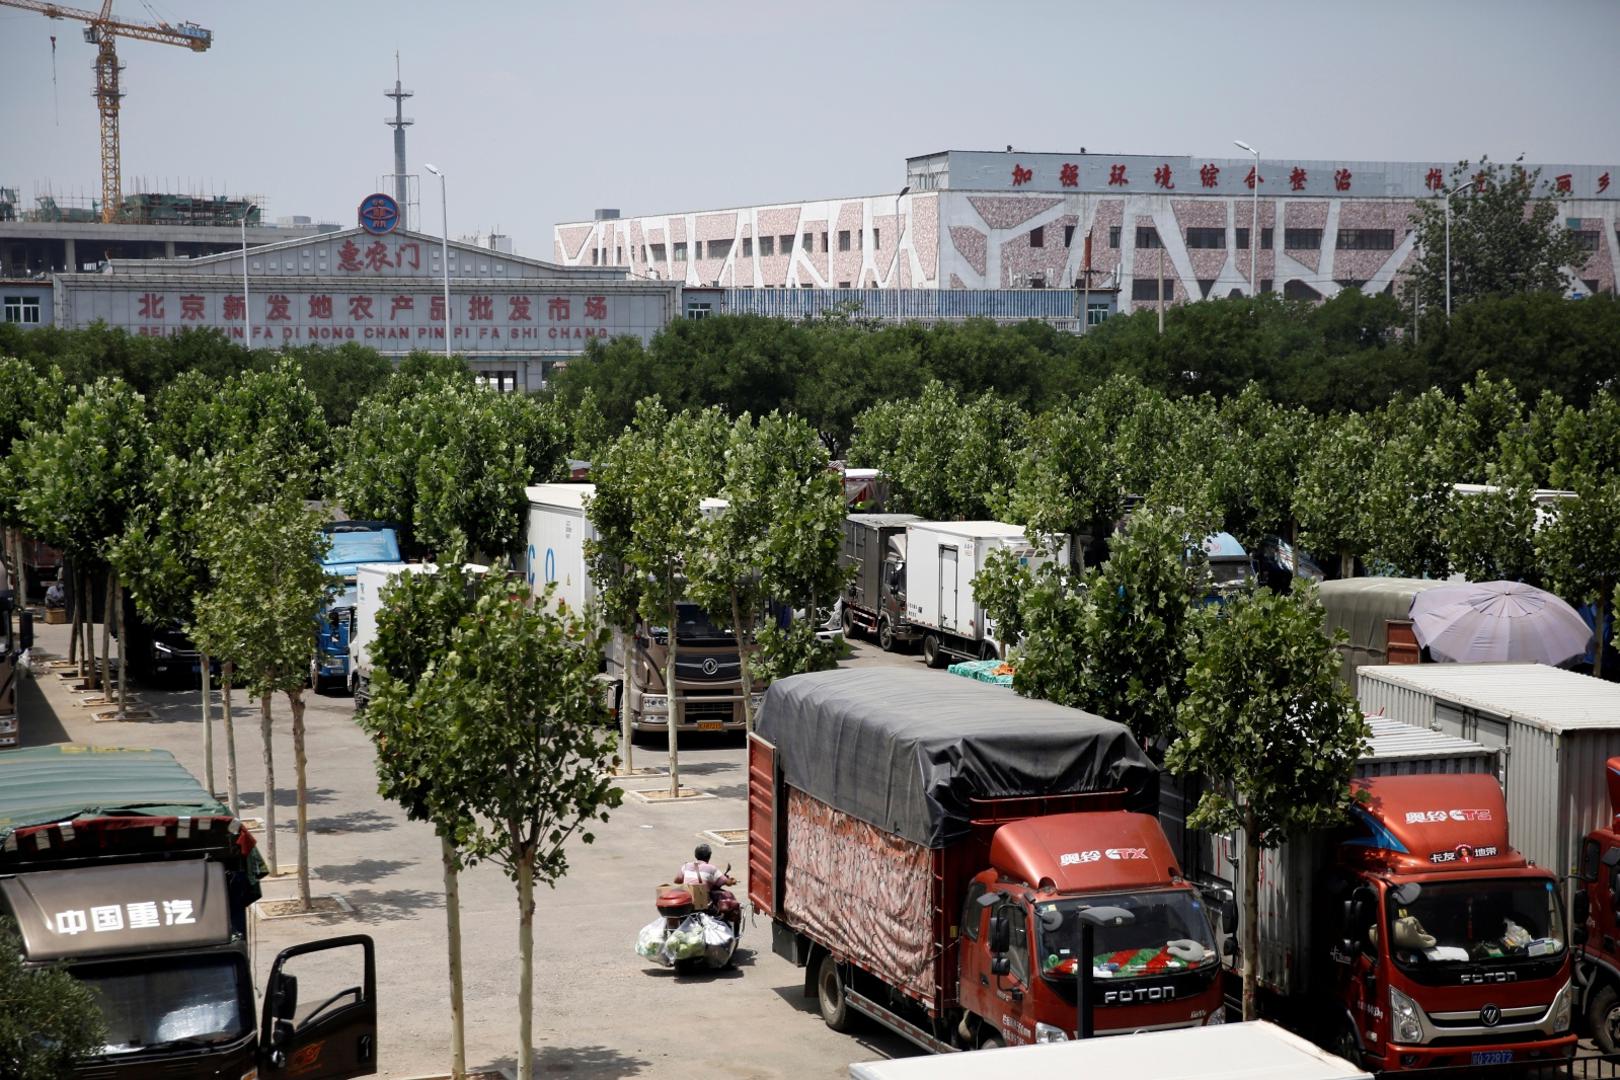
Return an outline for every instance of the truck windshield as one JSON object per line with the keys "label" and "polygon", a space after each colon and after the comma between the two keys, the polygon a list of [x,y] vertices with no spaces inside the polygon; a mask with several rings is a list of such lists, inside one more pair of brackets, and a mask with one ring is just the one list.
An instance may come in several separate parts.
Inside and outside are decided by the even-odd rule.
{"label": "truck windshield", "polygon": [[1037,903],[1041,971],[1049,978],[1074,978],[1081,941],[1080,912],[1089,907],[1119,907],[1131,913],[1135,920],[1129,925],[1094,929],[1093,971],[1097,977],[1124,978],[1166,975],[1202,968],[1219,962],[1206,907],[1190,891],[1171,891],[1095,896]]}
{"label": "truck windshield", "polygon": [[[676,607],[677,627],[677,643],[685,645],[727,645],[736,643],[734,637],[729,633],[715,626],[703,608],[696,604],[681,602]],[[667,627],[655,626],[650,629],[652,638],[661,644],[667,642]]]}
{"label": "truck windshield", "polygon": [[1565,948],[1562,915],[1554,882],[1540,879],[1513,879],[1485,881],[1477,880],[1420,884],[1411,881],[1390,889],[1387,897],[1391,952],[1397,963],[1407,968],[1471,962],[1487,962],[1493,965],[1560,956]]}
{"label": "truck windshield", "polygon": [[253,994],[242,958],[219,955],[165,960],[137,960],[72,967],[72,974],[94,991],[108,1028],[102,1054],[111,1055],[155,1049],[168,1044],[207,1045],[235,1042],[253,1031]]}

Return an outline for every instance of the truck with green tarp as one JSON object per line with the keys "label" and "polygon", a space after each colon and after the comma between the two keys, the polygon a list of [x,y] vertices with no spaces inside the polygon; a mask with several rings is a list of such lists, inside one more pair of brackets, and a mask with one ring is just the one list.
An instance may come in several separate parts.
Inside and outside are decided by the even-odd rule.
{"label": "truck with green tarp", "polygon": [[0,918],[16,923],[26,967],[61,966],[93,991],[105,1020],[104,1046],[73,1075],[84,1079],[298,1077],[333,1080],[377,1072],[375,963],[372,939],[358,934],[294,946],[280,953],[271,970],[260,1019],[249,969],[248,924],[264,870],[251,835],[241,822],[166,751],[60,745],[0,751]]}

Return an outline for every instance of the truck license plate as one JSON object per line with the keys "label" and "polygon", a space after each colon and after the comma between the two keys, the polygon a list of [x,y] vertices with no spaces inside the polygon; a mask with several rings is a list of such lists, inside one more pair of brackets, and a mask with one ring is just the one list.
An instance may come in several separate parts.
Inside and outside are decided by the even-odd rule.
{"label": "truck license plate", "polygon": [[725,728],[722,721],[701,721],[696,724],[698,730],[703,731],[721,731]]}
{"label": "truck license plate", "polygon": [[1513,1059],[1513,1052],[1509,1050],[1498,1050],[1494,1051],[1476,1051],[1471,1054],[1471,1063],[1476,1066],[1491,1065],[1497,1065],[1511,1063]]}

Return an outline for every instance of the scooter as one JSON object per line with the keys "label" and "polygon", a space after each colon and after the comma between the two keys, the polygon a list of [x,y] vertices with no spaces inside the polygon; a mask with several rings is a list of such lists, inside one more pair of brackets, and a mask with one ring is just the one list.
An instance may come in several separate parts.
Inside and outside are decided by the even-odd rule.
{"label": "scooter", "polygon": [[[708,904],[700,909],[695,904],[690,886],[678,885],[661,890],[656,899],[657,912],[663,917],[666,935],[675,930],[694,912],[700,911],[724,922],[732,931],[731,943],[723,960],[700,957],[675,961],[676,971],[689,972],[706,964],[714,969],[722,969],[731,965],[742,933],[742,905],[731,892],[720,885],[708,890]],[[725,881],[729,884],[735,883],[729,873],[729,863],[725,872]]]}

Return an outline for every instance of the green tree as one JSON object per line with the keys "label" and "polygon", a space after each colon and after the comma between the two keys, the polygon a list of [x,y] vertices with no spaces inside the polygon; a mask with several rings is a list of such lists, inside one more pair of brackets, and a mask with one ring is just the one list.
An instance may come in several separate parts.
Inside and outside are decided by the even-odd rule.
{"label": "green tree", "polygon": [[56,1080],[71,1073],[76,1065],[102,1051],[105,1037],[105,1021],[93,991],[60,966],[29,970],[22,963],[23,949],[20,935],[9,918],[0,917],[0,1000],[6,1004],[0,1011],[0,1074],[11,1080]]}
{"label": "green tree", "polygon": [[1172,773],[1202,777],[1209,783],[1188,825],[1220,832],[1243,830],[1243,1018],[1255,1019],[1259,941],[1259,865],[1262,848],[1275,848],[1295,831],[1332,825],[1343,816],[1350,798],[1349,783],[1370,732],[1349,691],[1338,677],[1339,659],[1332,643],[1322,635],[1322,612],[1310,587],[1301,581],[1289,595],[1256,589],[1233,598],[1217,615],[1210,609],[1187,675],[1187,693],[1176,711],[1180,734],[1165,760]]}
{"label": "green tree", "polygon": [[1559,201],[1550,181],[1543,181],[1539,170],[1527,170],[1517,161],[1507,167],[1482,157],[1477,165],[1463,160],[1451,169],[1444,190],[1460,189],[1453,195],[1419,200],[1411,217],[1418,254],[1407,275],[1406,300],[1432,312],[1444,312],[1447,274],[1447,202],[1451,203],[1449,244],[1451,293],[1454,308],[1475,299],[1564,290],[1566,268],[1584,265],[1588,258],[1577,237],[1561,226]]}
{"label": "green tree", "polygon": [[1060,405],[1031,419],[1025,444],[1018,451],[1012,482],[1003,510],[1007,520],[1024,526],[1027,535],[1052,551],[1062,538],[1106,534],[1123,512],[1125,490],[1101,409]]}
{"label": "green tree", "polygon": [[460,917],[458,848],[470,827],[455,781],[457,747],[443,711],[416,707],[413,696],[422,677],[449,655],[456,629],[473,612],[478,587],[465,569],[463,553],[452,550],[435,572],[402,572],[384,589],[371,651],[373,667],[371,702],[357,718],[375,743],[379,793],[402,806],[411,820],[430,822],[439,838],[445,887],[452,1023],[452,1080],[460,1080],[466,1074]]}
{"label": "green tree", "polygon": [[1620,585],[1620,473],[1598,475],[1583,471],[1570,477],[1575,497],[1561,500],[1554,507],[1551,520],[1536,535],[1537,548],[1549,578],[1559,593],[1576,604],[1594,604],[1596,609],[1595,627],[1599,628],[1593,673],[1601,678],[1604,673],[1603,628],[1607,627],[1614,609],[1610,605]]}
{"label": "green tree", "polygon": [[1353,575],[1355,559],[1365,554],[1371,545],[1375,526],[1369,495],[1372,471],[1379,452],[1379,439],[1363,416],[1354,413],[1324,423],[1319,430],[1314,452],[1306,452],[1294,501],[1303,543],[1318,554],[1336,556],[1336,576],[1344,579]]}
{"label": "green tree", "polygon": [[463,848],[467,860],[489,860],[502,867],[517,885],[520,957],[518,1076],[532,1076],[534,884],[554,885],[568,871],[567,846],[576,835],[584,843],[592,842],[591,823],[604,820],[623,797],[605,772],[613,758],[615,738],[604,725],[605,714],[595,677],[601,663],[603,637],[578,614],[553,607],[548,593],[531,606],[493,573],[479,585],[475,611],[459,623],[447,654],[423,673],[408,707],[439,718],[432,728],[449,739],[449,752],[434,755],[433,800],[465,809]]}

